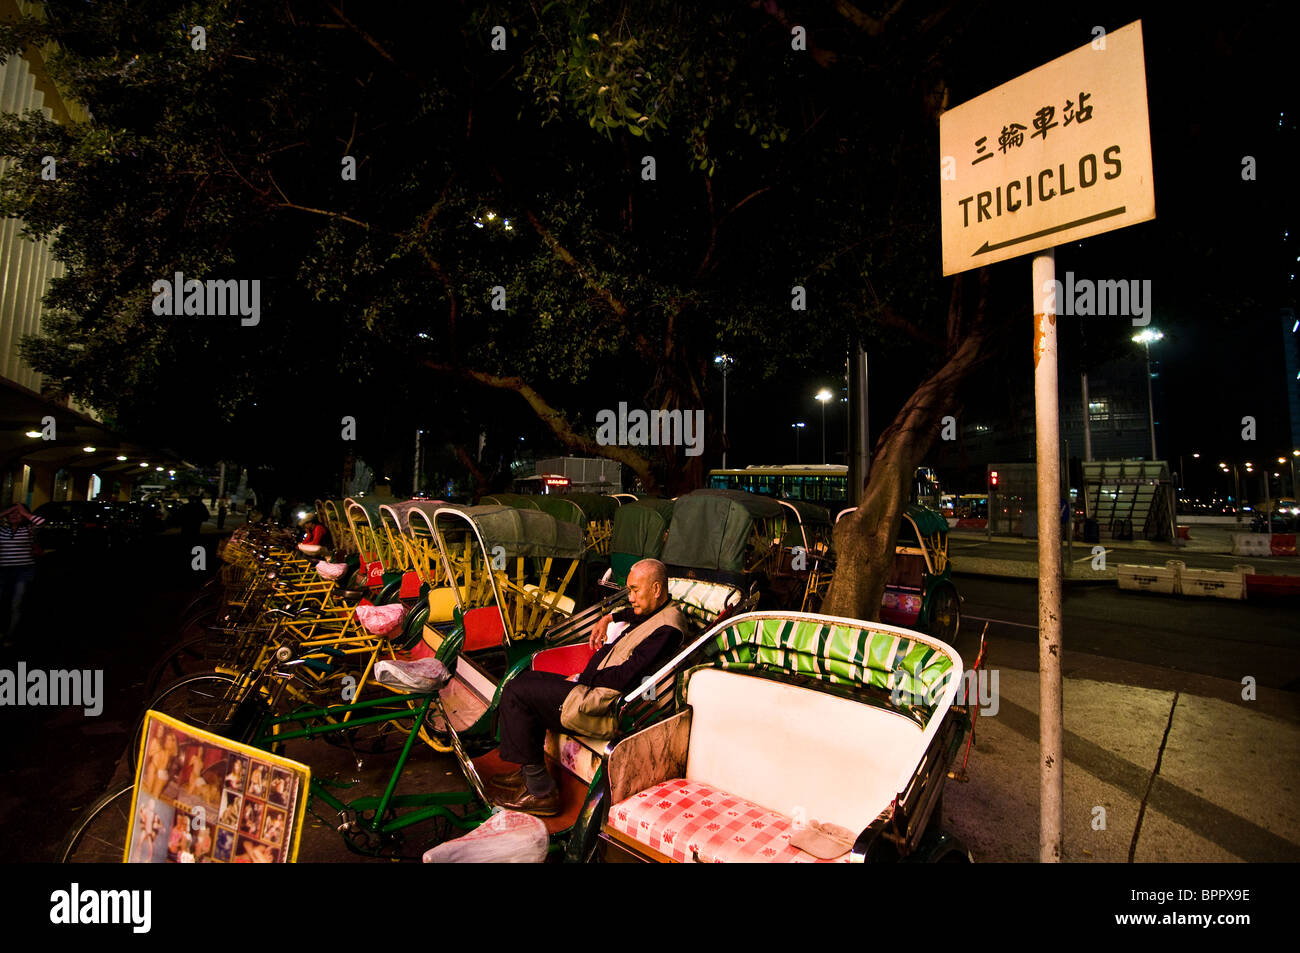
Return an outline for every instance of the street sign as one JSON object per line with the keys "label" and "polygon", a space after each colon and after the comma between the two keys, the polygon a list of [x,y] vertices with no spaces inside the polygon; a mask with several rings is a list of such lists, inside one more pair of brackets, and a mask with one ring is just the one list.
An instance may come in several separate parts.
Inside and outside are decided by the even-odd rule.
{"label": "street sign", "polygon": [[940,124],[943,273],[949,275],[1155,218],[1155,211],[1142,32],[1140,19],[942,114]]}

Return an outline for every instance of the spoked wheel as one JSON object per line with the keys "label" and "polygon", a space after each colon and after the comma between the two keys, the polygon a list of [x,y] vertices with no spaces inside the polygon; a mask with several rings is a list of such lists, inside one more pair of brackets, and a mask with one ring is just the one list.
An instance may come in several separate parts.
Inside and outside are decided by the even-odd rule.
{"label": "spoked wheel", "polygon": [[154,666],[146,681],[146,691],[151,692],[189,675],[210,673],[214,666],[228,654],[233,641],[222,640],[215,636],[206,634],[184,638],[167,650]]}
{"label": "spoked wheel", "polygon": [[234,676],[222,673],[208,672],[184,676],[165,687],[153,698],[139,718],[131,735],[130,760],[133,770],[137,765],[147,709],[170,715],[188,724],[218,733],[227,726],[234,708],[233,701],[238,680]]}
{"label": "spoked wheel", "polygon": [[945,583],[933,592],[928,630],[929,634],[955,648],[960,626],[960,604],[956,591]]}
{"label": "spoked wheel", "polygon": [[127,784],[110,792],[85,810],[61,845],[58,860],[62,863],[119,863],[123,861],[126,841],[130,827],[130,813],[133,785]]}

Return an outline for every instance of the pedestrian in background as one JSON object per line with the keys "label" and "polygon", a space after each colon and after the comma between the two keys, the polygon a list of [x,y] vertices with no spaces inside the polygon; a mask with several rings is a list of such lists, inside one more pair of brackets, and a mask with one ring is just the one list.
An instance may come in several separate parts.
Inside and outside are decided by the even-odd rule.
{"label": "pedestrian in background", "polygon": [[44,519],[31,513],[20,501],[0,514],[0,637],[5,647],[11,646],[20,621],[21,605],[28,586],[35,576],[34,538],[33,529],[43,523]]}
{"label": "pedestrian in background", "polygon": [[224,496],[219,499],[217,506],[218,530],[223,530],[228,510],[228,499]]}

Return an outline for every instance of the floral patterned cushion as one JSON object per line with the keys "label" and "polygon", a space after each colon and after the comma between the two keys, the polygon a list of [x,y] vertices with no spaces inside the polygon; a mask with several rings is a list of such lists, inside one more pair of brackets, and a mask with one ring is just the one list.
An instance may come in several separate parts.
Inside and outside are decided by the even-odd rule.
{"label": "floral patterned cushion", "polygon": [[789,844],[794,820],[699,781],[673,778],[611,806],[608,824],[614,829],[677,861],[811,863],[848,862],[850,854],[846,853],[832,861],[821,860]]}

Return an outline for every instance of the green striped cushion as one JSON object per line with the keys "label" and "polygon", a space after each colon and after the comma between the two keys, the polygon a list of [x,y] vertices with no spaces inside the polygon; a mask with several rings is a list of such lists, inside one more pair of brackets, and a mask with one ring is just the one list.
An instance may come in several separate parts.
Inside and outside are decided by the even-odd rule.
{"label": "green striped cushion", "polygon": [[688,617],[703,628],[709,627],[726,608],[739,602],[742,594],[733,587],[726,584],[674,577],[669,580],[670,595]]}
{"label": "green striped cushion", "polygon": [[716,666],[726,668],[773,668],[837,684],[874,687],[889,692],[896,704],[919,715],[924,723],[928,720],[939,697],[953,675],[951,658],[925,643],[895,631],[812,620],[775,617],[744,620],[721,630],[707,651]]}

